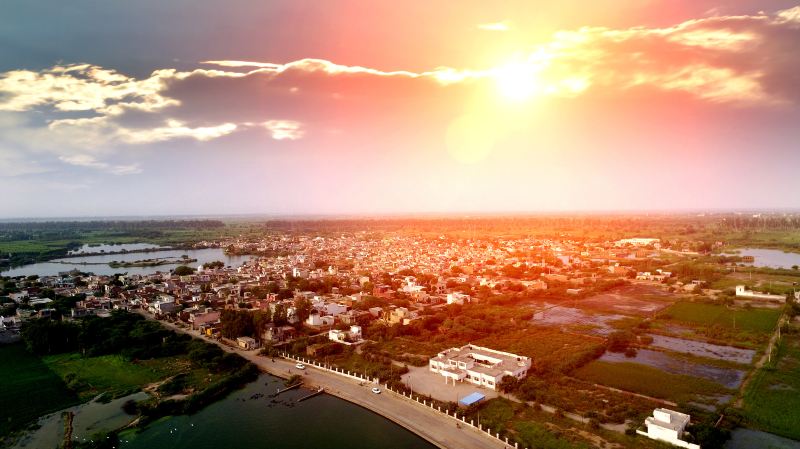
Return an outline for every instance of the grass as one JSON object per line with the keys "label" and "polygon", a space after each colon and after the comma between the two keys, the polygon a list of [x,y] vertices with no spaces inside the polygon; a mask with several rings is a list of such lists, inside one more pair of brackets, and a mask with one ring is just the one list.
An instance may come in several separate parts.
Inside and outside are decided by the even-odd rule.
{"label": "grass", "polygon": [[731,309],[722,305],[687,302],[678,302],[663,312],[673,319],[680,322],[707,326],[718,326],[733,329],[763,333],[771,333],[774,329],[781,312],[777,309]]}
{"label": "grass", "polygon": [[749,421],[756,426],[766,431],[800,441],[800,335],[795,333],[784,336],[778,347],[777,355],[772,364],[757,371],[747,388],[744,398],[744,412]]}
{"label": "grass", "polygon": [[530,357],[539,368],[543,368],[553,372],[562,372],[571,370],[598,357],[602,354],[603,340],[599,339],[566,333],[550,328],[531,328],[513,332],[495,335],[474,342],[475,344]]}
{"label": "grass", "polygon": [[692,376],[671,374],[652,367],[636,363],[627,362],[617,363],[601,361],[595,361],[577,370],[573,374],[576,378],[627,391],[676,402],[697,401],[701,396],[716,395],[722,395],[732,392],[726,388],[712,381]]}
{"label": "grass", "polygon": [[96,357],[84,358],[75,353],[71,353],[43,357],[44,362],[52,371],[56,373],[78,392],[78,396],[83,400],[87,400],[101,393],[107,393],[114,397],[119,397],[139,390],[146,385],[165,378],[180,371],[183,364],[174,358],[157,359],[140,362],[128,361],[120,355],[109,355]]}
{"label": "grass", "polygon": [[79,398],[67,388],[62,379],[36,356],[28,352],[22,344],[0,346],[0,378],[3,384],[0,393],[0,438],[23,427],[40,416],[75,405],[80,402]]}

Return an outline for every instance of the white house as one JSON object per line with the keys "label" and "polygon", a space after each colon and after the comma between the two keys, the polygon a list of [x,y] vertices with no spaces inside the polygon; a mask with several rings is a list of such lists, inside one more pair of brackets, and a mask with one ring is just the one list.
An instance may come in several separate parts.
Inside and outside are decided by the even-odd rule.
{"label": "white house", "polygon": [[328,326],[333,325],[335,320],[333,316],[323,316],[318,313],[311,313],[305,322],[310,326]]}
{"label": "white house", "polygon": [[690,423],[690,415],[666,409],[660,408],[653,410],[653,416],[645,418],[645,424],[647,428],[647,432],[637,430],[638,434],[646,436],[650,438],[688,449],[700,449],[699,445],[687,442],[681,439],[683,437],[686,426]]}
{"label": "white house", "polygon": [[503,377],[510,376],[520,379],[524,378],[531,365],[531,358],[469,344],[459,348],[452,348],[444,351],[429,360],[429,367],[430,371],[441,374],[445,379],[445,383],[452,379],[453,383],[466,381],[476,385],[482,386],[495,390]]}
{"label": "white house", "polygon": [[362,333],[362,327],[355,325],[351,326],[349,331],[337,330],[339,329],[330,330],[328,336],[330,340],[336,342],[341,343],[347,345],[357,344],[363,342]]}
{"label": "white house", "polygon": [[462,305],[466,302],[470,302],[470,296],[463,293],[457,292],[449,293],[448,292],[446,301],[448,305],[453,304],[457,304]]}
{"label": "white house", "polygon": [[[775,301],[784,302],[787,298],[783,295],[778,295],[760,292],[751,290],[747,290],[746,285],[737,285],[735,288],[735,293],[736,297],[740,297],[747,298],[768,300]],[[795,296],[800,298],[800,294],[796,293]]]}

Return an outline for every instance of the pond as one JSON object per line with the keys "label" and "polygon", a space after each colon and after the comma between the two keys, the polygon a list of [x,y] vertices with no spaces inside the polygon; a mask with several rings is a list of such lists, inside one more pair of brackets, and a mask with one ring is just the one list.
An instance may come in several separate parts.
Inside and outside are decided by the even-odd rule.
{"label": "pond", "polygon": [[591,314],[577,308],[558,306],[545,302],[543,310],[536,311],[532,317],[531,322],[539,325],[543,324],[550,325],[571,325],[583,327],[582,331],[598,335],[607,335],[614,331],[613,327],[610,323],[626,317],[622,315],[612,314]]}
{"label": "pond", "polygon": [[790,268],[796,265],[800,266],[800,253],[785,252],[780,250],[759,248],[743,248],[738,250],[738,255],[743,256],[753,256],[755,261],[751,264],[757,267],[784,268]]}
{"label": "pond", "polygon": [[236,267],[249,260],[252,256],[227,256],[222,248],[202,248],[204,249],[180,250],[167,250],[148,252],[138,252],[122,254],[112,254],[77,257],[72,257],[45,262],[36,263],[13,268],[0,272],[4,276],[27,276],[31,275],[48,276],[55,276],[60,273],[75,270],[86,272],[91,272],[98,275],[111,275],[115,273],[123,273],[145,275],[157,272],[166,272],[181,264],[177,263],[145,267],[124,267],[112,268],[107,264],[112,261],[125,262],[133,262],[145,259],[162,258],[179,258],[184,255],[197,260],[188,265],[195,267],[201,264],[218,260],[223,261],[227,266]]}
{"label": "pond", "polygon": [[40,427],[36,430],[27,434],[15,443],[14,449],[22,449],[57,448],[64,438],[64,420],[61,414],[66,411],[74,412],[73,425],[73,435],[79,441],[101,431],[110,431],[124,426],[132,421],[134,417],[123,412],[121,407],[128,400],[140,401],[149,398],[145,392],[139,392],[134,394],[113,400],[107,403],[94,401],[83,404],[42,417],[38,422]]}
{"label": "pond", "polygon": [[725,444],[724,449],[800,449],[800,442],[765,432],[750,429],[738,428],[733,431],[730,440]]}
{"label": "pond", "polygon": [[690,340],[653,334],[649,335],[654,339],[651,345],[657,347],[680,353],[734,362],[749,365],[757,352],[754,350],[737,348],[729,346],[725,346]]}
{"label": "pond", "polygon": [[716,382],[728,388],[738,388],[745,377],[745,371],[728,368],[724,368],[687,361],[661,352],[643,349],[638,349],[635,357],[627,357],[621,353],[606,352],[599,360],[610,362],[629,362],[638,363],[656,368],[672,374],[695,376]]}
{"label": "pond", "polygon": [[291,390],[275,398],[269,396],[284,385],[283,380],[264,374],[257,381],[192,415],[168,417],[151,424],[142,432],[125,431],[120,436],[120,449],[203,449],[272,447],[285,449],[302,448],[357,449],[387,449],[391,448],[434,449],[433,445],[397,424],[358,406],[327,394],[320,395],[306,401],[297,403],[297,399],[310,393],[304,389]]}

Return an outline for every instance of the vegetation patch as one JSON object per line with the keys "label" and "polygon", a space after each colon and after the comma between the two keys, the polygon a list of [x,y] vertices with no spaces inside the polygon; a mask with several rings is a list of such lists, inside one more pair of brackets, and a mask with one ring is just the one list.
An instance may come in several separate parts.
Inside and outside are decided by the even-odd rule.
{"label": "vegetation patch", "polygon": [[619,363],[600,361],[595,361],[573,372],[575,377],[591,382],[627,391],[641,394],[657,398],[679,402],[697,401],[698,397],[729,394],[730,390],[712,381],[692,376],[671,374],[655,368],[640,364],[627,362]]}
{"label": "vegetation patch", "polygon": [[2,384],[0,391],[0,436],[0,446],[2,446],[2,438],[14,431],[19,429],[40,416],[78,404],[80,401],[74,393],[68,389],[60,377],[55,373],[35,355],[26,350],[24,346],[20,344],[0,346],[0,377]]}
{"label": "vegetation patch", "polygon": [[778,347],[778,353],[772,363],[757,371],[748,386],[744,398],[744,412],[747,419],[756,426],[766,431],[800,441],[800,392],[800,335],[797,330],[783,337]]}
{"label": "vegetation patch", "polygon": [[726,328],[765,333],[771,333],[774,329],[781,311],[773,309],[733,309],[723,305],[689,302],[678,302],[665,311],[666,315],[677,321],[708,326],[720,326]]}
{"label": "vegetation patch", "polygon": [[78,394],[81,399],[85,401],[103,392],[110,394],[112,398],[119,397],[138,391],[144,386],[174,374],[180,366],[176,359],[172,357],[141,362],[129,360],[119,355],[108,355],[85,358],[76,353],[68,353],[43,357],[44,363],[64,380],[67,386]]}

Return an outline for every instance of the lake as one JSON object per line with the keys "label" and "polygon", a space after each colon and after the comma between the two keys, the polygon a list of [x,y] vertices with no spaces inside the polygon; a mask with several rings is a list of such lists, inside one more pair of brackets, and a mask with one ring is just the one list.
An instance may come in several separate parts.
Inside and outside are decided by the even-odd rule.
{"label": "lake", "polygon": [[150,424],[143,432],[125,431],[120,436],[120,448],[139,449],[202,449],[271,447],[275,448],[358,449],[387,449],[391,448],[432,449],[436,447],[395,423],[349,402],[324,394],[299,403],[294,401],[310,392],[304,389],[292,390],[274,398],[268,396],[284,385],[283,380],[263,373],[257,381],[192,415],[168,417]]}
{"label": "lake", "polygon": [[[165,272],[178,266],[178,263],[146,267],[125,267],[111,268],[108,263],[114,261],[124,261],[129,262],[146,259],[159,258],[178,258],[185,255],[198,261],[190,264],[193,268],[201,264],[218,260],[222,261],[228,266],[237,267],[249,260],[253,256],[227,256],[222,248],[202,248],[204,249],[180,250],[168,250],[119,254],[111,254],[77,257],[72,257],[45,262],[41,262],[12,268],[0,272],[4,276],[27,276],[31,275],[48,276],[54,276],[61,272],[66,272],[74,269],[85,272],[91,272],[98,275],[111,275],[115,273],[123,273],[145,275],[160,271]],[[127,244],[123,245],[105,246],[106,248],[113,247],[118,251],[123,249],[132,250],[131,246],[140,244]],[[88,265],[83,262],[92,263]]]}
{"label": "lake", "polygon": [[757,267],[786,268],[790,268],[795,265],[800,266],[800,253],[792,253],[779,250],[758,248],[743,248],[738,250],[738,255],[743,256],[753,256],[754,260],[753,265]]}

